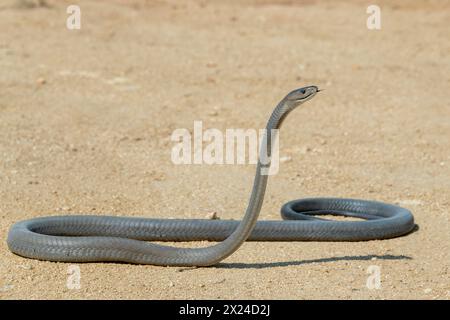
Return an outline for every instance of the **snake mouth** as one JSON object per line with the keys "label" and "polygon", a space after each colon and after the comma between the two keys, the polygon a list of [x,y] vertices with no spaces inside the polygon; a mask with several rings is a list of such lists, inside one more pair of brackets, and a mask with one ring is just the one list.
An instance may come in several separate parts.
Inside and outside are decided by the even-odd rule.
{"label": "snake mouth", "polygon": [[320,92],[320,90],[318,89],[314,92],[312,92],[305,96],[304,98],[298,100],[302,100],[303,101],[311,98],[318,92]]}

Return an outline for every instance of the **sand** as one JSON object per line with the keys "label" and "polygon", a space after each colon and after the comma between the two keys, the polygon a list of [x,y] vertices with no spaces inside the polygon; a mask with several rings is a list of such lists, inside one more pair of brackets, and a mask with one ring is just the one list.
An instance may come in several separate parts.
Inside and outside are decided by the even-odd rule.
{"label": "sand", "polygon": [[[450,39],[449,35],[450,5],[448,1],[381,2],[382,30],[367,30],[366,1],[335,2],[303,1],[137,1],[77,1],[82,11],[81,31],[66,29],[68,1],[28,1],[6,0],[0,4],[0,224],[0,299],[239,299],[450,299],[450,137]],[[192,129],[194,120],[202,120],[205,128],[262,128],[273,107],[290,89],[313,84],[326,90],[288,118],[282,130],[280,154],[290,160],[282,163],[278,174],[271,177],[260,219],[277,219],[280,206],[291,199],[319,196],[351,197],[396,203],[412,210],[420,230],[409,235],[391,240],[348,243],[312,242],[248,242],[218,266],[207,268],[181,268],[105,263],[80,263],[80,289],[67,288],[69,264],[30,260],[11,254],[6,245],[7,230],[15,221],[48,215],[79,214],[180,218],[203,218],[215,212],[222,219],[240,219],[246,206],[254,173],[254,165],[174,165],[171,161],[171,133],[178,128]],[[372,270],[380,270],[381,288],[366,286]],[[184,246],[204,246],[209,243],[201,242]]]}

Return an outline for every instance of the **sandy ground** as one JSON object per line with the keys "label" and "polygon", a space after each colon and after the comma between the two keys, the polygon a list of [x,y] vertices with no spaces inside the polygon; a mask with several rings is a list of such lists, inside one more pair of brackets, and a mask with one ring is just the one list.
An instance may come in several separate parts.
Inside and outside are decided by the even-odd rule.
{"label": "sandy ground", "polygon": [[[321,298],[356,299],[450,299],[450,98],[450,39],[449,35],[450,5],[448,1],[400,1],[394,6],[381,0],[382,30],[372,32],[366,28],[366,1],[321,3],[314,1],[181,2],[163,1],[77,1],[82,11],[82,29],[74,32],[65,28],[67,1],[46,1],[49,6],[27,5],[34,2],[6,0],[0,4],[0,223],[0,297],[21,299],[136,298],[140,299],[251,298],[298,299]],[[247,243],[217,267],[192,269],[105,263],[80,264],[82,289],[67,289],[68,264],[29,260],[10,253],[5,245],[8,228],[16,221],[39,216],[80,213],[154,217],[202,218],[215,211],[223,219],[241,219],[254,176],[254,165],[176,166],[170,160],[172,130],[193,127],[194,120],[202,120],[205,128],[262,128],[273,107],[290,89],[313,84],[327,90],[288,118],[281,133],[281,155],[293,159],[282,164],[279,173],[270,179],[261,219],[278,219],[279,207],[288,200],[313,196],[355,197],[397,203],[412,210],[420,231],[392,240],[352,243],[278,242]],[[370,289],[366,287],[369,266],[381,267],[381,289]],[[191,243],[193,247],[208,243]]]}

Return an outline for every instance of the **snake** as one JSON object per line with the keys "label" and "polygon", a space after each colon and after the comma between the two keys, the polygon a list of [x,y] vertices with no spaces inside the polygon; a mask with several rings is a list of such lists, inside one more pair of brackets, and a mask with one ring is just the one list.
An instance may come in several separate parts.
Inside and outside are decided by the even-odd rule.
{"label": "snake", "polygon": [[[7,239],[7,244],[10,251],[20,256],[40,260],[63,262],[121,262],[135,264],[147,264],[159,266],[182,266],[203,267],[216,265],[236,251],[246,241],[362,241],[387,239],[409,234],[415,226],[413,216],[410,210],[399,206],[377,201],[343,198],[310,198],[294,200],[283,205],[281,209],[282,220],[258,220],[264,198],[269,175],[267,171],[271,164],[271,159],[274,148],[272,141],[279,136],[279,129],[288,114],[321,91],[317,86],[312,85],[293,90],[280,101],[273,111],[267,123],[260,149],[253,185],[245,213],[241,221],[234,220],[200,219],[152,219],[148,218],[92,215],[73,215],[40,217],[17,222],[10,227]],[[160,242],[209,241],[213,243],[203,247],[173,247]],[[341,219],[329,218],[340,215]]]}

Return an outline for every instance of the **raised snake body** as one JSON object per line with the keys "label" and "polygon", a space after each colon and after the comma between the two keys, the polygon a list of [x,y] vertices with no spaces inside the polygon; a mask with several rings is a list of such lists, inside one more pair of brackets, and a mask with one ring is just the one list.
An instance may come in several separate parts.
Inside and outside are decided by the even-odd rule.
{"label": "raised snake body", "polygon": [[[409,210],[393,205],[372,201],[332,198],[312,198],[291,201],[283,206],[281,212],[284,221],[257,221],[263,202],[268,176],[261,173],[267,164],[263,165],[260,158],[257,165],[255,178],[248,206],[242,221],[194,219],[153,219],[105,216],[54,216],[21,221],[11,227],[7,241],[10,251],[25,257],[43,260],[73,262],[117,261],[133,263],[169,266],[207,266],[216,264],[234,252],[247,240],[274,241],[293,241],[304,240],[327,241],[354,241],[391,238],[410,232],[414,226],[413,216]],[[292,91],[277,105],[266,126],[266,134],[262,142],[269,159],[272,151],[271,139],[281,125],[288,113],[304,102],[310,99],[319,91],[315,85]],[[202,240],[221,241],[216,244],[202,248],[180,248],[150,243],[148,241],[183,241]],[[318,218],[317,215],[338,215],[362,218],[364,221],[335,221]]]}

